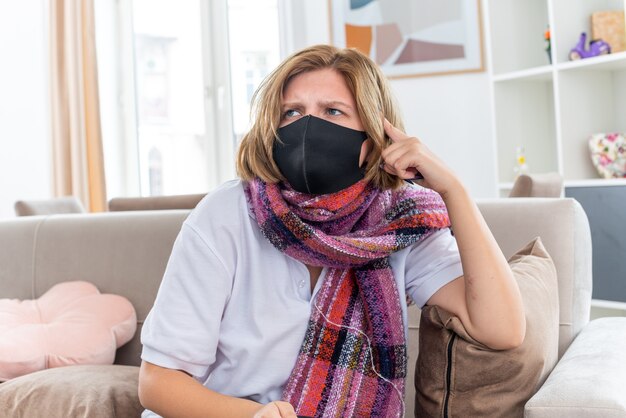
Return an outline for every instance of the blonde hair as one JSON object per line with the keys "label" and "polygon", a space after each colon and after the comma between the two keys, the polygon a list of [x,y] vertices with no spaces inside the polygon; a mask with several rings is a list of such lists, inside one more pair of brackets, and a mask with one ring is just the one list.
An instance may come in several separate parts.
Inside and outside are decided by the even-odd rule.
{"label": "blonde hair", "polygon": [[237,173],[244,181],[257,177],[268,183],[275,183],[284,179],[273,159],[273,148],[281,118],[281,104],[283,92],[288,82],[296,76],[305,72],[328,68],[332,68],[342,74],[348,87],[355,99],[357,110],[365,131],[373,143],[365,171],[365,178],[381,189],[396,188],[402,183],[401,179],[386,172],[380,168],[382,150],[391,142],[385,135],[382,117],[386,117],[393,125],[403,130],[403,125],[394,99],[385,77],[375,63],[368,57],[354,49],[341,49],[327,45],[318,45],[307,48],[295,53],[282,62],[274,71],[265,78],[253,96],[252,105],[253,124],[250,130],[243,138],[238,149],[237,162]]}

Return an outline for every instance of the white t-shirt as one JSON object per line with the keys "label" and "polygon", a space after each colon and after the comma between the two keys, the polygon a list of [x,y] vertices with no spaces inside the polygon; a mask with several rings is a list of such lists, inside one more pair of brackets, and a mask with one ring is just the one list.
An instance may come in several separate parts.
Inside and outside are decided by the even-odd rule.
{"label": "white t-shirt", "polygon": [[[208,388],[224,394],[265,403],[280,399],[283,387],[294,365],[304,337],[315,296],[325,275],[324,269],[311,295],[309,272],[304,264],[280,252],[262,235],[255,220],[250,217],[241,181],[235,180],[224,184],[204,198],[184,223],[174,245],[155,303],[144,324],[141,336],[143,346],[142,359],[159,366],[186,371]],[[444,229],[411,246],[392,254],[390,260],[400,297],[405,330],[407,334],[406,293],[421,307],[440,287],[463,274],[456,242],[449,229]],[[146,411],[143,416],[157,416]]]}

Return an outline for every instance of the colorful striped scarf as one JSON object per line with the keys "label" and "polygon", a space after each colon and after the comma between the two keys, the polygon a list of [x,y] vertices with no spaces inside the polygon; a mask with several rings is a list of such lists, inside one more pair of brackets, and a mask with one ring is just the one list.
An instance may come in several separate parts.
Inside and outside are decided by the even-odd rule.
{"label": "colorful striped scarf", "polygon": [[308,265],[329,268],[314,301],[307,331],[295,365],[283,391],[283,399],[293,405],[298,415],[317,417],[397,417],[403,414],[404,384],[407,364],[406,345],[400,298],[389,262],[389,255],[422,239],[436,230],[450,225],[446,209],[439,195],[429,190],[408,184],[395,191],[381,191],[364,180],[336,193],[324,195],[310,195],[297,192],[281,183],[272,185],[256,179],[244,185],[251,214],[256,220],[264,236],[280,251]]}

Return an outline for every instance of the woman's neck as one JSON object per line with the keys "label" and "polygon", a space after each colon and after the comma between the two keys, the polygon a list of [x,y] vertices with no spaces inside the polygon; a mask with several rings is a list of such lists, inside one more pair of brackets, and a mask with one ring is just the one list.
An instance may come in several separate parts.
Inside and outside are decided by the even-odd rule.
{"label": "woman's neck", "polygon": [[319,266],[314,266],[306,265],[307,268],[310,274],[310,279],[311,293],[313,293],[313,291],[318,280],[321,274],[323,267]]}

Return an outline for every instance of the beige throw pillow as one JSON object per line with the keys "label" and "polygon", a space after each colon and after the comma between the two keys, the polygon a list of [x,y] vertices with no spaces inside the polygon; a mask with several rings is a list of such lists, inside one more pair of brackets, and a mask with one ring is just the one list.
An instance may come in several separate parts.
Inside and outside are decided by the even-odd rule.
{"label": "beige throw pillow", "polygon": [[124,418],[139,417],[143,409],[138,398],[138,367],[117,365],[79,365],[61,367],[40,371],[16,378],[0,384],[0,416],[16,418],[48,418],[52,417],[75,418]]}
{"label": "beige throw pillow", "polygon": [[420,349],[415,373],[416,397],[416,417],[522,417],[525,403],[536,392],[558,360],[559,309],[556,270],[540,239],[536,238],[508,260],[521,292],[525,310],[527,328],[524,342],[516,349],[500,351],[490,349],[469,336],[459,319],[439,307],[429,306],[422,311],[419,338]]}

